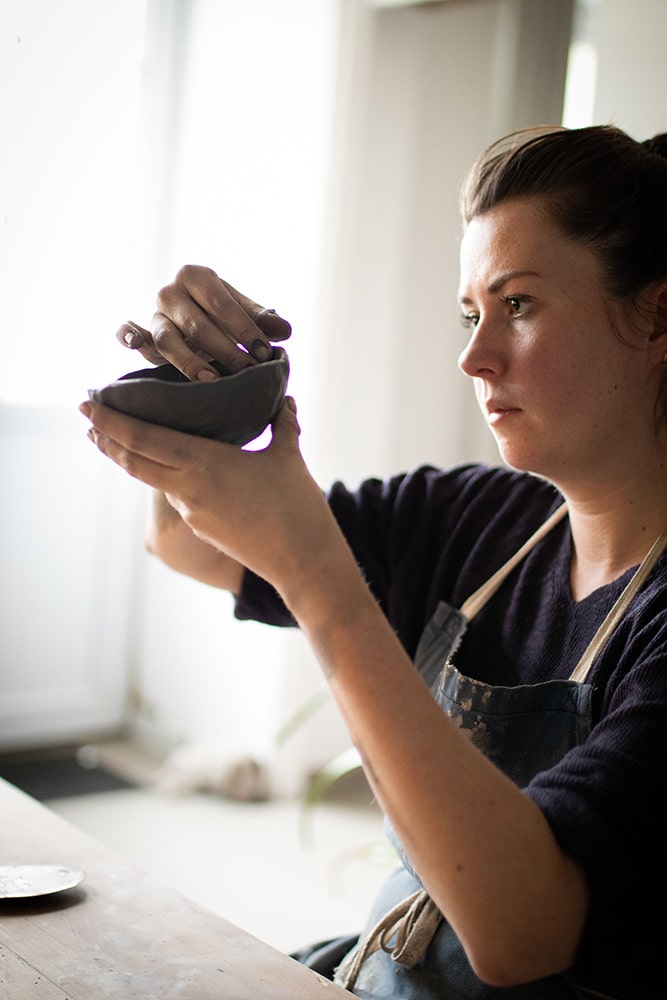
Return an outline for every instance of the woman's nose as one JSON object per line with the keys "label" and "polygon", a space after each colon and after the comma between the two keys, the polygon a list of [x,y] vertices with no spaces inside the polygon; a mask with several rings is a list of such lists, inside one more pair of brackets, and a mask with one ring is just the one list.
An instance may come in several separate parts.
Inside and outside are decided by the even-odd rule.
{"label": "woman's nose", "polygon": [[487,377],[494,374],[498,374],[503,365],[497,348],[493,345],[489,323],[480,319],[473,329],[472,334],[466,346],[459,356],[458,365],[461,371],[469,377]]}

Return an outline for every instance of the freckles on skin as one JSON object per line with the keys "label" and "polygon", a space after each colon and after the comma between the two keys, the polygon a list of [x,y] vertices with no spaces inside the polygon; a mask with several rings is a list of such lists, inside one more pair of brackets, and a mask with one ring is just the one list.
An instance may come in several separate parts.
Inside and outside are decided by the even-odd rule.
{"label": "freckles on skin", "polygon": [[[506,461],[512,466],[546,475],[569,462],[574,473],[602,460],[602,451],[629,448],[650,421],[647,407],[656,396],[647,380],[646,357],[621,310],[607,299],[596,254],[565,237],[533,201],[521,199],[500,205],[470,221],[461,244],[461,309],[477,321],[461,360],[463,371],[473,378],[477,399]],[[491,419],[485,401],[500,408]]]}

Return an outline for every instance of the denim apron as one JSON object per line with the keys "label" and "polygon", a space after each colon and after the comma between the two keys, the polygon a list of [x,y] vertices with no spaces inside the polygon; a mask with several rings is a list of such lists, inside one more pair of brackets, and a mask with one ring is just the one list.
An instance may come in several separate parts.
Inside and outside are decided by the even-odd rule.
{"label": "denim apron", "polygon": [[[491,686],[461,675],[451,661],[465,633],[467,624],[492,596],[510,572],[566,513],[565,506],[558,509],[500,570],[466,601],[459,611],[441,601],[423,633],[415,655],[415,665],[445,712],[485,755],[519,787],[524,787],[540,771],[551,768],[572,748],[587,740],[591,729],[591,686],[585,681],[591,666],[667,543],[667,531],[661,535],[610,612],[569,679],[513,687]],[[337,969],[333,980],[364,1000],[528,1000],[558,1000],[606,996],[573,985],[560,975],[509,989],[488,987],[475,976],[457,936],[426,893],[408,856],[388,821],[385,828],[403,864],[387,881],[376,900],[365,932]]]}

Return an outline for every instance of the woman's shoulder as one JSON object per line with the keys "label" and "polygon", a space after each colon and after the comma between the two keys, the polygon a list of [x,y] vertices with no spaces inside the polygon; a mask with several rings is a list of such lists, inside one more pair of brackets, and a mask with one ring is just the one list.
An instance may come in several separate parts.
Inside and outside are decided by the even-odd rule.
{"label": "woman's shoulder", "polygon": [[531,474],[516,471],[507,467],[470,463],[444,469],[431,466],[420,466],[403,477],[396,490],[396,506],[409,516],[419,508],[425,516],[438,514],[439,523],[448,529],[456,527],[457,533],[490,536],[506,536],[510,546],[523,541],[563,502],[563,497],[552,484]]}
{"label": "woman's shoulder", "polygon": [[527,514],[534,508],[539,515],[554,508],[562,502],[562,497],[552,484],[531,474],[516,471],[507,467],[476,463],[464,463],[445,467],[425,464],[385,480],[370,479],[361,484],[357,492],[373,494],[396,506],[412,505],[449,507],[456,511],[475,509],[507,510],[516,516],[517,510]]}
{"label": "woman's shoulder", "polygon": [[611,689],[622,697],[647,689],[651,690],[651,698],[660,692],[660,700],[667,708],[667,595],[667,553],[664,553],[639,592],[634,598],[610,639],[600,661],[602,667],[606,666],[610,675]]}
{"label": "woman's shoulder", "polygon": [[388,545],[395,551],[403,552],[406,547],[427,549],[433,556],[446,550],[453,566],[479,544],[506,558],[527,539],[562,502],[562,496],[551,484],[540,478],[502,466],[467,463],[444,468],[431,465],[421,465],[410,471],[382,480],[373,478],[364,480],[354,491],[337,482],[329,494],[329,503],[344,533],[364,565],[369,544]]}

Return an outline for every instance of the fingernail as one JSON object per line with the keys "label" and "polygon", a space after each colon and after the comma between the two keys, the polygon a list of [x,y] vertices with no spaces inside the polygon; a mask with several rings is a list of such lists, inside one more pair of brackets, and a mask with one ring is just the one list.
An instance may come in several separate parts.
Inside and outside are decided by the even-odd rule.
{"label": "fingernail", "polygon": [[208,382],[217,381],[219,377],[216,373],[210,370],[206,369],[201,369],[197,375],[197,382]]}
{"label": "fingernail", "polygon": [[254,321],[270,340],[283,340],[288,338],[291,333],[291,324],[277,313],[275,309],[264,309],[256,314]]}
{"label": "fingernail", "polygon": [[263,341],[257,338],[251,345],[250,350],[253,356],[259,361],[264,361],[269,360],[273,355],[273,349]]}
{"label": "fingernail", "polygon": [[85,417],[89,418],[91,411],[90,405],[86,401],[79,406],[79,410]]}
{"label": "fingernail", "polygon": [[145,340],[144,336],[138,331],[134,329],[129,329],[124,333],[123,340],[126,345],[131,348],[139,348],[144,344]]}

